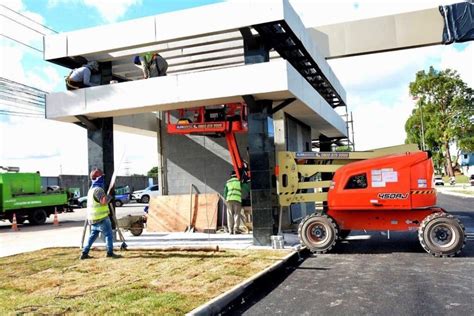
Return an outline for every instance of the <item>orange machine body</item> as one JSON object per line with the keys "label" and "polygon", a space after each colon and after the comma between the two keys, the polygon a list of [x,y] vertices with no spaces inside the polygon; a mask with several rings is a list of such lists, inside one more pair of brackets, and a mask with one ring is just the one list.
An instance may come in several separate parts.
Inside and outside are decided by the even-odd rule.
{"label": "orange machine body", "polygon": [[332,184],[328,192],[328,214],[336,220],[340,229],[345,230],[395,230],[399,231],[416,230],[423,219],[429,214],[443,210],[435,207],[436,201],[436,192],[433,186],[433,164],[427,152],[413,152],[402,154],[392,155],[351,163],[338,169],[334,175]]}

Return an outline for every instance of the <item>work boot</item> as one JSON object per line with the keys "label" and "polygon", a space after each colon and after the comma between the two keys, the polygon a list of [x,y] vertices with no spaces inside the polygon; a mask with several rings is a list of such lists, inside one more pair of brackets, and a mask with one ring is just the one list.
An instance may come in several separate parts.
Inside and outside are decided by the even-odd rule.
{"label": "work boot", "polygon": [[86,253],[82,253],[80,257],[80,260],[89,259],[94,258],[90,256],[88,256],[90,255]]}
{"label": "work boot", "polygon": [[106,257],[109,258],[118,259],[116,258],[120,258],[123,256],[113,253],[107,253]]}

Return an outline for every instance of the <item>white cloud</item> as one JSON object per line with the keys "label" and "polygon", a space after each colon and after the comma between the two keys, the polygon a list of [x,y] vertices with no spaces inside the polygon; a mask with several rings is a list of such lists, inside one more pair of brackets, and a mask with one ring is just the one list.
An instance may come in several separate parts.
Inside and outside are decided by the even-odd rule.
{"label": "white cloud", "polygon": [[354,125],[356,150],[365,150],[403,144],[406,137],[404,126],[407,119],[411,113],[414,103],[408,95],[400,96],[393,106],[389,107],[382,103],[376,101],[368,103],[363,99],[357,99],[353,102],[355,105],[353,112],[354,116]]}
{"label": "white cloud", "polygon": [[116,22],[119,18],[123,17],[130,7],[142,4],[142,0],[48,0],[48,6],[55,6],[61,4],[84,4],[90,7],[95,8],[104,20],[109,23]]}
{"label": "white cloud", "polygon": [[448,49],[444,50],[441,56],[441,69],[446,69],[448,68],[456,70],[460,75],[462,80],[466,82],[471,88],[474,88],[474,45],[471,41],[464,50],[460,51],[453,49]]}
{"label": "white cloud", "polygon": [[132,6],[141,4],[142,0],[103,0],[99,1],[95,0],[84,0],[85,4],[96,8],[99,12],[102,17],[109,23],[114,22],[125,14],[130,7]]}

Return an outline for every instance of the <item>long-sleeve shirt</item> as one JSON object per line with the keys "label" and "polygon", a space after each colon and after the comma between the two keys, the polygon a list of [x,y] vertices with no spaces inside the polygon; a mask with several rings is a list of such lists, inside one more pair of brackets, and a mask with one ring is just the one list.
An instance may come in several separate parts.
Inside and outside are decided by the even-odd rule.
{"label": "long-sleeve shirt", "polygon": [[91,75],[91,71],[88,67],[84,66],[81,67],[76,69],[74,69],[69,78],[71,81],[78,82],[82,82],[84,85],[89,86],[94,86],[98,85],[90,81]]}

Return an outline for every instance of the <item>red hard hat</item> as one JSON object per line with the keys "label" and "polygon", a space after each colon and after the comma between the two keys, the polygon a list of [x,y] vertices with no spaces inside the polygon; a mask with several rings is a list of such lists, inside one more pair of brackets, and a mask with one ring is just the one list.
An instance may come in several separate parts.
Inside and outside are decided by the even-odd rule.
{"label": "red hard hat", "polygon": [[92,170],[90,174],[90,179],[93,180],[94,180],[99,177],[103,175],[104,174],[103,171],[97,168],[96,168]]}

